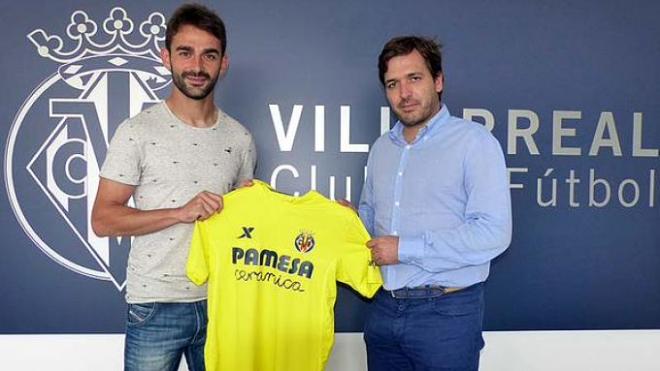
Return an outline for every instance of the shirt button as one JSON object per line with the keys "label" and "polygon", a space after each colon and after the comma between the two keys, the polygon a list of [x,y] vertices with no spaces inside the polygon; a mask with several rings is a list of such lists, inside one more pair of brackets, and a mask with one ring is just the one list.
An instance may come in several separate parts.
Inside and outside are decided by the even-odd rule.
{"label": "shirt button", "polygon": [[398,207],[400,204],[399,200],[398,202],[397,200],[395,203],[395,207],[396,205]]}
{"label": "shirt button", "polygon": [[393,231],[392,233],[395,237],[396,235],[397,237],[398,233],[397,231]]}
{"label": "shirt button", "polygon": [[402,172],[398,172],[398,176],[402,176]]}
{"label": "shirt button", "polygon": [[407,146],[404,148],[409,149],[411,148],[411,145],[405,145]]}

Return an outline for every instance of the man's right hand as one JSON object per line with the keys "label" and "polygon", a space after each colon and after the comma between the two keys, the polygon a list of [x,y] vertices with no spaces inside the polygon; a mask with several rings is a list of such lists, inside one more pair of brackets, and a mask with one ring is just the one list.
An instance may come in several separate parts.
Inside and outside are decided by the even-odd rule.
{"label": "man's right hand", "polygon": [[188,223],[192,223],[198,220],[206,220],[214,214],[221,211],[223,207],[223,200],[221,195],[206,191],[202,191],[184,205],[178,209],[178,217],[181,222]]}
{"label": "man's right hand", "polygon": [[357,213],[358,213],[358,211],[356,207],[349,201],[345,199],[338,199],[340,200],[336,200],[336,202],[345,207],[347,207],[351,209],[353,211]]}

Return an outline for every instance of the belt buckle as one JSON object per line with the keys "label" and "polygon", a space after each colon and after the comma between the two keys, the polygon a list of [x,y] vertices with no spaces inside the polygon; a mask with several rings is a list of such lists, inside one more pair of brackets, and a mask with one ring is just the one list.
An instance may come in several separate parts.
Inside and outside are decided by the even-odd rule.
{"label": "belt buckle", "polygon": [[392,298],[397,299],[408,299],[409,297],[408,292],[411,288],[405,287],[402,288],[389,291],[390,294]]}

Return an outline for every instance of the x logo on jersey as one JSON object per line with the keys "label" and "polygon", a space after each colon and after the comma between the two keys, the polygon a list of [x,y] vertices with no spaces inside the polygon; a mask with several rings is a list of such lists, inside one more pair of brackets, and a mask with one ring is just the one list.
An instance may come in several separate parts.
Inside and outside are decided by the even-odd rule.
{"label": "x logo on jersey", "polygon": [[255,227],[242,227],[243,231],[243,234],[238,237],[239,239],[242,238],[246,238],[251,239],[252,237],[251,233],[253,232],[254,228]]}

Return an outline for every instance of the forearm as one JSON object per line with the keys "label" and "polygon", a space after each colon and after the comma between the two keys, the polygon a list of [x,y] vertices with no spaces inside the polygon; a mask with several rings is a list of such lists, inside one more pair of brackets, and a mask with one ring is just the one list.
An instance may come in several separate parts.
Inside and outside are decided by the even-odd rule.
{"label": "forearm", "polygon": [[372,236],[374,235],[374,214],[373,209],[366,205],[367,204],[360,203],[358,211],[360,218],[369,234]]}
{"label": "forearm", "polygon": [[104,207],[99,210],[94,210],[92,217],[92,226],[94,231],[97,235],[102,237],[109,236],[135,236],[153,233],[182,222],[179,208],[168,209],[142,210],[137,209],[124,205],[110,205]]}
{"label": "forearm", "polygon": [[511,224],[507,219],[496,221],[483,218],[469,220],[457,228],[437,231],[426,231],[420,236],[401,236],[400,241],[399,257],[402,262],[415,265],[430,272],[440,272],[457,269],[464,267],[485,264],[503,252],[509,245],[511,238]]}
{"label": "forearm", "polygon": [[358,213],[362,221],[370,235],[373,236],[375,231],[374,230],[375,217],[373,197],[373,190],[372,181],[370,177],[368,177],[365,182],[358,205]]}

